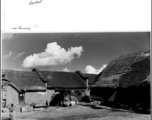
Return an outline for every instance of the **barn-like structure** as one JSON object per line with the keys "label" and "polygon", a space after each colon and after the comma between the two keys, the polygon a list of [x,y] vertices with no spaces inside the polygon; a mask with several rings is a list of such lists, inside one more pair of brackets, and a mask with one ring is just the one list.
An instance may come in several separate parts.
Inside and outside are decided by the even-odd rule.
{"label": "barn-like structure", "polygon": [[[2,70],[2,87],[1,92],[2,90],[2,96],[3,106],[7,106],[11,104],[12,103],[16,106],[23,106],[27,105],[38,104],[45,105],[46,103],[50,103],[54,94],[61,93],[65,93],[71,98],[70,96],[74,96],[77,97],[78,101],[81,101],[82,97],[86,95],[85,92],[87,89],[88,83],[89,85],[92,80],[94,75],[90,75],[90,77],[87,77],[87,80],[82,77],[81,75],[76,72],[72,72],[52,71],[40,71],[36,69],[33,69],[33,71],[24,71],[6,70]],[[79,92],[83,93],[80,96]]]}
{"label": "barn-like structure", "polygon": [[[30,71],[21,71],[7,70],[3,70],[2,73],[3,74],[2,79],[2,91],[3,97],[2,95],[2,100],[5,101],[5,104],[8,105],[12,103],[16,106],[21,105],[23,105],[35,103],[40,103],[44,102],[43,96],[40,94],[46,92],[46,88],[44,83],[37,75],[37,74]],[[49,99],[48,97],[47,99]]]}
{"label": "barn-like structure", "polygon": [[95,96],[102,99],[103,104],[110,104],[118,106],[125,106],[133,108],[139,108],[150,109],[150,51],[139,51],[141,52],[132,53],[120,56],[121,57],[116,58],[110,62],[106,68],[98,75],[95,81],[96,81],[91,87],[91,96]]}

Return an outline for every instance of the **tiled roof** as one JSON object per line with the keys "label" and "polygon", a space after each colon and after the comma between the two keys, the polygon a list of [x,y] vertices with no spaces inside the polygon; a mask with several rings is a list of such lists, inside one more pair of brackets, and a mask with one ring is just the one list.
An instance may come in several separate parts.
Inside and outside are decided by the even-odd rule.
{"label": "tiled roof", "polygon": [[23,90],[45,90],[45,85],[40,79],[37,75],[36,73],[29,71],[22,71],[6,70],[2,70],[2,74],[5,75],[3,79],[7,80],[13,83],[18,89]]}
{"label": "tiled roof", "polygon": [[90,85],[93,84],[97,76],[96,74],[92,74],[84,73],[84,76],[88,77],[88,82]]}
{"label": "tiled roof", "polygon": [[[39,71],[44,78],[44,79],[48,81],[47,83],[48,85],[48,89],[85,89],[86,87],[86,83],[85,81],[78,73],[74,72],[70,72],[52,71]],[[2,70],[2,74],[5,74],[4,80],[5,79],[13,83],[18,89],[23,90],[36,90],[45,89],[45,85],[40,78],[39,78],[37,73],[36,72],[28,71],[22,71],[6,70]],[[92,74],[83,74],[87,77],[88,77],[89,84],[92,84],[95,79],[96,75]]]}
{"label": "tiled roof", "polygon": [[40,71],[40,72],[47,81],[48,79],[48,88],[51,89],[57,88],[62,89],[75,89],[86,88],[86,84],[84,80],[76,73],[74,72],[69,72],[53,71]]}

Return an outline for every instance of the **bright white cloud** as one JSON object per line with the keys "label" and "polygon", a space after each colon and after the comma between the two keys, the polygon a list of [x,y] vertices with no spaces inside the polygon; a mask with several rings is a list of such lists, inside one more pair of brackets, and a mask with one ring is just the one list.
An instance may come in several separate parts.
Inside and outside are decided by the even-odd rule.
{"label": "bright white cloud", "polygon": [[63,71],[67,72],[71,71],[67,68],[64,68]]}
{"label": "bright white cloud", "polygon": [[14,69],[13,70],[18,71],[22,71],[24,70],[18,69]]}
{"label": "bright white cloud", "polygon": [[67,51],[56,43],[57,42],[52,42],[54,43],[49,43],[48,42],[47,47],[44,52],[43,52],[36,54],[31,55],[26,57],[23,62],[23,67],[30,67],[28,68],[33,67],[46,66],[53,65],[61,65],[66,64],[72,61],[73,59],[78,58],[80,57],[83,51],[83,50],[82,46],[78,47],[74,47],[68,48],[68,50]]}
{"label": "bright white cloud", "polygon": [[90,65],[86,66],[85,71],[87,73],[99,74],[99,73],[108,65],[104,64],[103,65],[100,69],[96,69],[92,66]]}
{"label": "bright white cloud", "polygon": [[24,52],[20,53],[18,55],[13,58],[16,59],[20,57],[24,54],[26,53]]}
{"label": "bright white cloud", "polygon": [[2,58],[5,59],[6,59],[11,57],[12,55],[12,51],[11,51]]}

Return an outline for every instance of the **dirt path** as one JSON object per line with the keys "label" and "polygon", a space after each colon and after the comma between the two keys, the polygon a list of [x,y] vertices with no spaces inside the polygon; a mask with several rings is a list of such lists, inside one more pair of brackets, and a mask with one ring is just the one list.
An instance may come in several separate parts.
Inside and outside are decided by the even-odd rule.
{"label": "dirt path", "polygon": [[17,114],[15,116],[15,120],[151,120],[151,115],[149,114],[141,114],[135,113],[125,110],[119,109],[115,109],[107,107],[101,107],[103,106],[97,107],[90,106],[84,105],[74,105],[76,106],[68,107],[51,107],[42,111],[36,111],[31,113],[27,113]]}

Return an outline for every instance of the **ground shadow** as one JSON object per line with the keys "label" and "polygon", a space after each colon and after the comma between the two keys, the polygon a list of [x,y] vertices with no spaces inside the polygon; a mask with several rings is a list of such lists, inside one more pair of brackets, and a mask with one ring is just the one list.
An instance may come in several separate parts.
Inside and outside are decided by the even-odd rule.
{"label": "ground shadow", "polygon": [[150,114],[150,112],[151,114],[150,109],[143,108],[141,107],[137,107],[137,108],[129,106],[123,105],[119,106],[121,105],[113,104],[106,104],[104,105],[112,108],[112,110],[121,110],[125,111],[123,110],[127,111],[125,110],[132,112],[142,114]]}
{"label": "ground shadow", "polygon": [[[87,114],[79,115],[75,115],[65,116],[53,118],[41,118],[37,120],[84,120],[90,118],[88,119],[95,118],[100,118],[101,116],[101,115],[100,115],[93,113],[91,114]],[[104,117],[107,115],[102,115],[103,118]]]}
{"label": "ground shadow", "polygon": [[115,111],[128,112],[132,112],[142,114],[150,114],[151,113],[150,110],[148,110],[141,108],[134,108],[126,106],[121,106],[113,104],[103,104],[99,105],[87,104],[81,104],[79,105],[86,106],[87,106],[94,109],[106,109],[111,111]]}
{"label": "ground shadow", "polygon": [[2,120],[12,120],[12,118],[8,117],[2,117]]}

